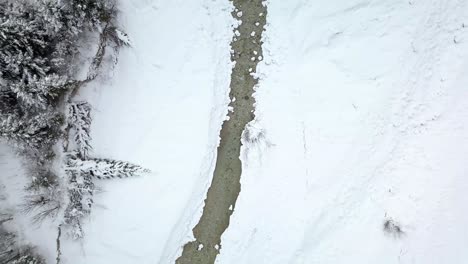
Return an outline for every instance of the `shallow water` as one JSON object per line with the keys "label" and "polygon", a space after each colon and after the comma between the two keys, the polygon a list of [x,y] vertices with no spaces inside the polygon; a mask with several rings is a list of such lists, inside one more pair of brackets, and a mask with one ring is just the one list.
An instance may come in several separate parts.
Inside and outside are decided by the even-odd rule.
{"label": "shallow water", "polygon": [[220,134],[221,140],[218,148],[216,165],[211,185],[208,191],[202,216],[198,223],[193,230],[195,240],[184,245],[182,254],[175,263],[182,264],[213,263],[221,247],[221,236],[229,225],[230,217],[235,207],[236,201],[240,191],[241,163],[240,158],[241,138],[244,128],[254,117],[253,111],[254,100],[252,96],[257,80],[250,74],[256,71],[257,62],[262,58],[261,36],[266,22],[266,7],[262,5],[262,0],[234,0],[233,3],[236,9],[232,14],[235,18],[242,21],[241,25],[234,30],[234,35],[231,45],[233,52],[230,59],[236,63],[231,75],[230,96],[231,102],[229,106],[234,110],[228,113],[229,119],[223,123]]}

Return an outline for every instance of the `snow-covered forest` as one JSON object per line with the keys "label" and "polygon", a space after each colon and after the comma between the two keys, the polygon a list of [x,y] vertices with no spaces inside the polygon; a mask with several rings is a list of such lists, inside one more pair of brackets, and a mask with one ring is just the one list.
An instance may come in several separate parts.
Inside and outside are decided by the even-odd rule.
{"label": "snow-covered forest", "polygon": [[331,0],[327,1],[297,0],[0,0],[0,264],[149,264],[154,263],[201,264],[418,263],[468,263],[468,213],[467,178],[468,135],[468,0]]}
{"label": "snow-covered forest", "polygon": [[[94,81],[98,75],[104,60],[118,56],[119,47],[130,45],[126,34],[116,27],[116,19],[117,13],[114,1],[76,0],[65,1],[3,1],[0,5],[0,137],[21,160],[22,173],[28,178],[23,199],[20,205],[15,208],[9,208],[2,204],[0,234],[2,242],[0,249],[0,263],[44,263],[44,259],[35,249],[33,245],[18,241],[14,228],[5,227],[15,220],[15,213],[8,213],[12,209],[29,216],[32,223],[40,225],[43,221],[48,220],[57,224],[57,243],[63,231],[76,240],[84,236],[81,224],[82,220],[91,213],[96,179],[108,179],[134,176],[147,171],[139,166],[123,161],[101,158],[96,158],[91,155],[92,145],[90,133],[91,125],[91,106],[85,101],[76,101],[76,94],[90,82]],[[83,69],[83,63],[91,55],[82,49],[96,48],[87,68]],[[79,72],[87,70],[86,78],[80,78]],[[60,259],[60,248],[57,244],[57,263]],[[97,42],[93,43],[89,41],[93,36],[97,37]]]}

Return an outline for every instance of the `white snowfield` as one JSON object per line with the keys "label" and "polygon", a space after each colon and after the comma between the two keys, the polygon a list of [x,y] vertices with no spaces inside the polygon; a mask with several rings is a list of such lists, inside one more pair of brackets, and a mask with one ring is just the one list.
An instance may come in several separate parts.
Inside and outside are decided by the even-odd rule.
{"label": "white snowfield", "polygon": [[[357,264],[368,263],[465,264],[468,259],[468,0],[269,0],[262,60],[256,73],[260,80],[256,92],[256,119],[250,126],[260,139],[252,144],[244,144],[241,157],[243,164],[240,193],[228,228],[222,238],[217,264]],[[62,238],[62,264],[172,264],[180,254],[182,245],[192,239],[192,229],[199,220],[213,172],[220,129],[227,113],[228,95],[232,64],[230,60],[230,42],[233,36],[232,4],[227,0],[120,0],[122,29],[130,36],[132,47],[121,49],[118,63],[110,76],[83,89],[80,95],[93,105],[93,156],[131,161],[152,170],[149,176],[97,182],[102,192],[96,195],[92,214],[84,223],[85,239],[79,243]],[[25,240],[32,241],[51,263],[55,263],[55,229],[44,226],[40,229],[25,231]],[[383,230],[386,219],[400,227],[401,234],[392,234]],[[1,162],[1,173],[8,172],[8,178],[16,177],[11,164]],[[25,185],[23,181],[13,186],[3,186],[11,193]]]}

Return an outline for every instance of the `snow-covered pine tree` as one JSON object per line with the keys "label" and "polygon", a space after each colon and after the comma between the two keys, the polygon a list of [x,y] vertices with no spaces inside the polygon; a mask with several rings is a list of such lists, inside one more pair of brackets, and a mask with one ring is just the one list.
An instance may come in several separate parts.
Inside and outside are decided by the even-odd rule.
{"label": "snow-covered pine tree", "polygon": [[30,168],[30,175],[32,175],[32,180],[27,189],[29,193],[25,198],[25,200],[22,206],[22,210],[24,213],[33,214],[32,219],[34,223],[41,223],[44,219],[57,216],[61,207],[62,201],[62,195],[56,175],[51,171],[40,166],[34,166]]}
{"label": "snow-covered pine tree", "polygon": [[38,256],[33,252],[32,248],[28,247],[22,247],[17,244],[17,239],[15,234],[7,230],[3,227],[3,223],[0,223],[0,263],[5,264],[44,264],[45,262]]}
{"label": "snow-covered pine tree", "polygon": [[80,177],[80,173],[75,171],[68,171],[67,175],[69,178],[68,197],[69,199],[67,207],[64,213],[64,220],[65,224],[71,228],[70,234],[73,239],[78,239],[83,237],[83,232],[82,228],[81,223],[82,218],[90,212],[84,208],[83,197],[83,193],[80,189],[82,188],[78,182],[78,178]]}
{"label": "snow-covered pine tree", "polygon": [[[62,206],[59,200],[62,196],[57,176],[51,171],[52,160],[55,155],[53,147],[61,135],[68,138],[68,130],[62,131],[62,106],[71,102],[79,88],[96,77],[108,47],[114,49],[114,60],[117,55],[119,47],[131,45],[127,35],[116,27],[116,18],[115,0],[36,0],[5,0],[0,3],[0,137],[14,143],[32,165],[26,165],[33,179],[29,188],[30,193],[25,205],[25,211],[34,212],[36,219],[42,219],[57,212]],[[75,239],[82,236],[81,221],[90,211],[93,201],[94,188],[93,178],[103,179],[134,176],[147,171],[141,167],[127,162],[104,159],[93,159],[88,157],[91,147],[89,134],[91,121],[89,103],[70,103],[67,128],[72,128],[75,133],[73,138],[78,148],[76,153],[67,158],[65,173],[69,201],[64,212],[64,223],[72,227]],[[75,80],[74,75],[76,68],[73,64],[75,57],[79,56],[78,45],[87,35],[97,32],[100,36],[97,52],[94,57],[86,80]],[[24,254],[16,260],[35,262]]]}
{"label": "snow-covered pine tree", "polygon": [[78,148],[78,153],[82,159],[86,159],[88,156],[90,150],[92,149],[91,144],[90,128],[91,126],[91,106],[86,102],[74,102],[69,104],[68,117],[68,122],[73,129],[75,134],[73,138]]}
{"label": "snow-covered pine tree", "polygon": [[5,138],[16,145],[20,150],[24,151],[33,152],[33,154],[40,154],[44,151],[42,154],[50,150],[51,146],[56,142],[60,134],[59,127],[62,122],[62,118],[57,114],[42,113],[31,116],[29,115],[20,116],[15,114],[10,114],[0,117],[0,137]]}
{"label": "snow-covered pine tree", "polygon": [[71,227],[70,233],[73,238],[76,239],[83,237],[83,231],[81,225],[82,218],[90,214],[91,208],[93,204],[93,197],[95,190],[95,186],[89,172],[82,171],[74,167],[75,165],[74,159],[77,159],[77,154],[69,154],[66,163],[66,174],[68,178],[68,196],[69,200],[66,210],[65,208],[64,223]]}
{"label": "snow-covered pine tree", "polygon": [[115,8],[114,10],[115,1],[111,0],[102,0],[98,1],[94,0],[63,0],[63,9],[65,10],[67,18],[72,22],[73,26],[80,28],[84,28],[92,31],[96,28],[100,27],[102,22],[110,21],[115,15]]}
{"label": "snow-covered pine tree", "polygon": [[1,28],[0,29],[0,53],[1,57],[0,66],[0,70],[2,74],[2,78],[9,81],[22,79],[24,74],[43,76],[50,70],[50,66],[47,60],[43,55],[47,53],[47,33],[43,25],[38,21],[38,17],[32,15],[32,8],[23,1],[13,2],[7,1],[1,4],[0,10],[1,14],[0,19]]}
{"label": "snow-covered pine tree", "polygon": [[[38,17],[33,16],[32,6],[23,1],[1,1],[0,6],[0,78],[2,86],[2,99],[9,99],[0,105],[2,112],[12,113],[11,107],[14,106],[17,112],[20,108],[17,98],[26,98],[26,102],[32,103],[32,96],[26,96],[30,93],[34,94],[38,91],[30,91],[29,87],[32,82],[30,78],[38,79],[46,75],[51,70],[51,66],[45,57],[49,53],[47,45],[47,31],[40,21]],[[43,104],[43,102],[34,103],[34,105]],[[10,99],[15,96],[15,100]],[[40,101],[44,99],[39,97]]]}
{"label": "snow-covered pine tree", "polygon": [[16,112],[4,114],[0,118],[0,137],[8,140],[26,158],[25,167],[31,177],[31,181],[28,188],[29,193],[25,198],[23,206],[23,211],[33,214],[32,218],[34,222],[38,222],[50,216],[56,216],[60,208],[61,199],[59,196],[59,190],[56,176],[49,168],[54,156],[52,148],[60,135],[60,129],[61,119],[59,115],[46,112],[32,115],[28,113],[23,115]]}
{"label": "snow-covered pine tree", "polygon": [[67,153],[65,171],[68,178],[68,204],[65,210],[64,219],[65,224],[71,228],[69,232],[74,239],[78,239],[83,236],[83,232],[81,224],[83,217],[89,215],[93,202],[93,197],[95,189],[93,178],[103,179],[120,178],[140,175],[149,171],[137,165],[126,162],[106,159],[92,159],[94,158],[81,159],[81,155],[77,152]]}
{"label": "snow-covered pine tree", "polygon": [[21,256],[17,259],[12,261],[11,264],[43,264],[46,262],[44,262],[39,258],[37,256],[29,255],[24,255],[22,256]]}
{"label": "snow-covered pine tree", "polygon": [[0,216],[0,263],[6,263],[6,261],[12,258],[16,255],[15,248],[15,235],[11,232],[6,231],[3,226],[4,224],[9,222],[13,220],[11,213],[7,208],[3,208],[4,204],[3,201],[7,198],[2,194],[5,187],[0,183],[0,205],[2,205]]}
{"label": "snow-covered pine tree", "polygon": [[67,77],[54,74],[50,74],[40,78],[37,76],[28,77],[21,80],[17,82],[12,83],[10,87],[11,91],[15,93],[18,99],[23,103],[25,107],[33,107],[39,109],[46,109],[51,106],[54,101],[70,87],[70,82],[67,81]]}
{"label": "snow-covered pine tree", "polygon": [[71,53],[66,49],[71,45],[64,45],[73,37],[62,22],[62,17],[57,6],[52,5],[54,1],[5,1],[0,4],[0,57],[0,77],[14,93],[20,101],[25,103],[25,107],[37,107],[45,109],[50,101],[57,98],[60,90],[67,84],[65,76],[58,76],[68,67],[64,67],[65,55]]}
{"label": "snow-covered pine tree", "polygon": [[77,170],[85,173],[89,173],[93,177],[99,179],[103,179],[122,178],[127,177],[138,176],[149,172],[149,170],[145,169],[140,166],[127,162],[123,161],[108,159],[96,158],[92,158],[85,160],[81,159],[76,155],[69,155],[69,169]]}
{"label": "snow-covered pine tree", "polygon": [[144,173],[148,173],[150,171],[138,165],[133,164],[129,162],[109,159],[101,159],[98,158],[85,161],[83,169],[89,171],[92,176],[101,179],[122,178],[127,177],[138,176]]}
{"label": "snow-covered pine tree", "polygon": [[17,247],[16,249],[15,240],[15,236],[12,232],[7,232],[4,228],[0,226],[0,263],[7,263],[13,259],[18,256]]}
{"label": "snow-covered pine tree", "polygon": [[67,173],[70,178],[70,183],[68,187],[68,194],[69,202],[65,211],[64,216],[64,220],[65,224],[71,227],[69,234],[70,233],[73,239],[78,239],[83,237],[83,231],[81,226],[81,222],[84,217],[90,214],[92,206],[94,202],[92,198],[94,194],[94,184],[92,181],[90,176],[80,172],[72,171]]}
{"label": "snow-covered pine tree", "polygon": [[18,106],[18,101],[15,94],[12,91],[4,89],[0,89],[0,115],[3,116],[9,115],[13,114],[18,116],[22,114],[19,107]]}

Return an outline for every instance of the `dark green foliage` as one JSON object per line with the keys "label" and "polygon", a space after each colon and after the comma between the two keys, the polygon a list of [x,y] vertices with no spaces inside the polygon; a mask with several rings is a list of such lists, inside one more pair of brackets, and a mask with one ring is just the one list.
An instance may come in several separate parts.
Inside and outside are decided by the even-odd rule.
{"label": "dark green foliage", "polygon": [[[1,59],[0,61],[1,77],[6,80],[11,81],[34,76],[44,76],[53,71],[56,61],[49,59],[54,52],[54,44],[52,40],[59,29],[52,27],[37,7],[24,1],[18,1],[16,2],[6,2],[1,5],[0,12],[0,19],[2,26],[0,29],[0,49]],[[56,25],[58,21],[49,21]]]}
{"label": "dark green foliage", "polygon": [[115,16],[114,1],[102,0],[98,1],[94,0],[64,0],[64,9],[69,22],[78,27],[85,27],[91,29],[100,26],[101,23],[109,21]]}
{"label": "dark green foliage", "polygon": [[[101,25],[105,28],[111,28],[116,32],[115,27],[109,25],[115,14],[112,1],[103,0],[98,1],[90,0],[46,1],[47,0],[31,1],[22,0],[16,1],[11,0],[0,2],[0,85],[14,93],[18,100],[18,107],[44,110],[54,105],[59,98],[70,89],[74,82],[71,77],[73,67],[70,66],[70,62],[78,53],[78,47],[77,43],[85,31],[100,31]],[[113,41],[120,43],[118,38],[109,38]],[[108,35],[107,31],[102,33]]]}
{"label": "dark green foliage", "polygon": [[7,89],[3,90],[0,90],[0,116],[11,115],[13,114],[18,116],[22,115],[21,109],[18,108],[18,101],[16,95],[10,90],[5,90]]}
{"label": "dark green foliage", "polygon": [[0,137],[7,139],[16,145],[17,148],[23,151],[27,151],[34,155],[45,153],[55,144],[60,134],[60,126],[63,121],[62,117],[58,114],[54,114],[46,112],[45,113],[33,114],[29,114],[21,116],[16,114],[11,114],[1,117],[0,122]]}
{"label": "dark green foliage", "polygon": [[65,74],[67,70],[65,60],[74,53],[70,46],[75,37],[73,31],[69,30],[63,22],[63,15],[58,6],[52,1],[22,1],[7,1],[0,4],[0,61],[0,77],[3,81],[5,86],[14,93],[23,107],[45,109],[64,92],[67,84],[68,78]]}

